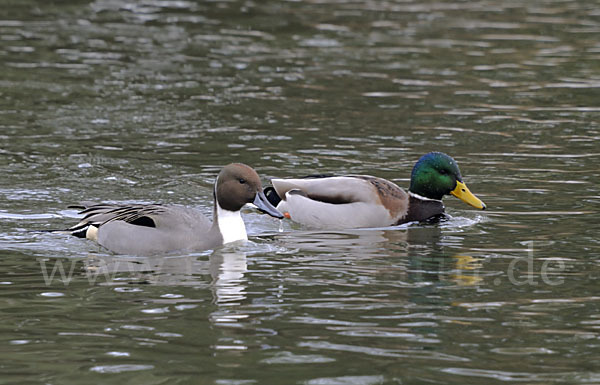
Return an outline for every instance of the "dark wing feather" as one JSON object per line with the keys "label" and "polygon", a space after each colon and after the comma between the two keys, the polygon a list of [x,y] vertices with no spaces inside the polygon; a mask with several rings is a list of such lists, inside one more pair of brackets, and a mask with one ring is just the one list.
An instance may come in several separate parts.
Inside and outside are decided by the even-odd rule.
{"label": "dark wing feather", "polygon": [[155,204],[151,205],[141,205],[137,204],[127,205],[99,204],[95,204],[90,206],[70,206],[83,209],[78,213],[85,216],[76,225],[69,228],[70,234],[80,237],[84,237],[89,226],[99,227],[111,221],[124,221],[133,225],[149,227],[157,227],[152,215],[160,214],[166,211],[163,206]]}

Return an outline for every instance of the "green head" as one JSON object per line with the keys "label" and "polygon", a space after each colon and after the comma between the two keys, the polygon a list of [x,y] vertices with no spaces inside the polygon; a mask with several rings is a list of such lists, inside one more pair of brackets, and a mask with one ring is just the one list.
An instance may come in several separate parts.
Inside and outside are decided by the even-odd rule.
{"label": "green head", "polygon": [[411,181],[409,191],[429,199],[441,200],[444,195],[447,195],[456,188],[456,181],[462,181],[462,177],[456,161],[446,154],[439,152],[431,152],[422,156],[416,163],[413,168],[411,175]]}
{"label": "green head", "polygon": [[474,207],[481,209],[486,209],[485,204],[470,192],[464,183],[458,166],[456,162],[452,157],[440,152],[431,152],[424,155],[418,160],[413,168],[411,175],[411,181],[409,191],[426,198],[440,200],[446,195],[451,194],[455,196]]}

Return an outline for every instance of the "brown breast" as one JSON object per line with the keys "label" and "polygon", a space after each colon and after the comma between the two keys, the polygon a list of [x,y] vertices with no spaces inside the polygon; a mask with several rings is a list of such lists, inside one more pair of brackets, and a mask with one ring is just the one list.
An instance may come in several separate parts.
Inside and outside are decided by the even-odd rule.
{"label": "brown breast", "polygon": [[381,203],[390,213],[391,217],[398,220],[407,215],[409,195],[401,188],[392,182],[385,179],[369,176],[354,176],[357,178],[365,180],[371,184]]}

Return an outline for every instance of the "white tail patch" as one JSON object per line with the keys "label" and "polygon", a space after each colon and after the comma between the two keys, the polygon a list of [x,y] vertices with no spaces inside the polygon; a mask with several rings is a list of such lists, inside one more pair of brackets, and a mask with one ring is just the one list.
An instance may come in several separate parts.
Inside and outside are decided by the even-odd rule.
{"label": "white tail patch", "polygon": [[89,225],[86,232],[86,238],[93,241],[98,241],[98,227],[92,226],[94,225]]}
{"label": "white tail patch", "polygon": [[231,211],[221,208],[217,202],[217,216],[216,220],[221,234],[223,238],[223,243],[227,243],[242,240],[248,240],[247,235],[244,222],[243,222],[240,211]]}

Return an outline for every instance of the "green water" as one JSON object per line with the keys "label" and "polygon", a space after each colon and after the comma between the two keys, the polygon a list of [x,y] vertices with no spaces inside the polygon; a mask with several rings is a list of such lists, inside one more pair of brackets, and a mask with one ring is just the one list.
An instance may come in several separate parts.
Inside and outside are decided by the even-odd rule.
{"label": "green water", "polygon": [[[591,1],[235,1],[62,1],[3,0],[0,9],[0,384],[402,384],[599,383],[600,375],[596,362],[600,354],[599,229],[600,8]],[[313,173],[372,174],[408,187],[410,169],[419,156],[434,149],[454,155],[470,188],[490,209],[477,212],[451,196],[444,201],[452,218],[443,224],[354,231],[316,231],[249,211],[244,213],[251,241],[197,254],[147,258],[112,255],[89,241],[31,230],[67,227],[77,221],[76,212],[65,207],[81,200],[180,203],[211,212],[213,179],[224,164],[237,160],[255,167],[266,185],[270,177],[295,177]]]}

